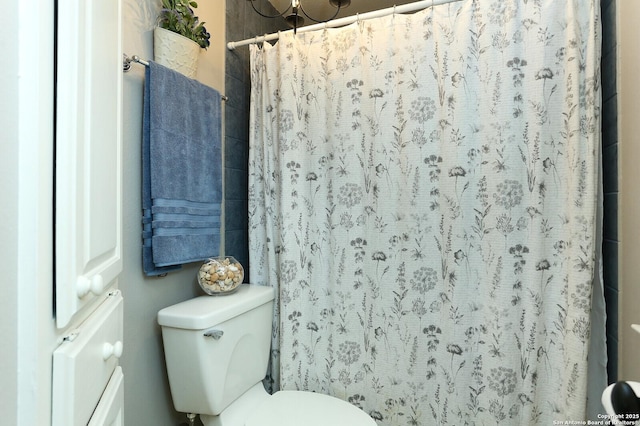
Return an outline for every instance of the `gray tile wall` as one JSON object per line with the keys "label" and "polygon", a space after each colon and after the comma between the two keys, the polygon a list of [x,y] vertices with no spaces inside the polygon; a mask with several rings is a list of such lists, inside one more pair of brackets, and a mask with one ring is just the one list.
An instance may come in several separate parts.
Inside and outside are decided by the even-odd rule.
{"label": "gray tile wall", "polygon": [[[249,280],[248,236],[248,163],[249,141],[249,100],[250,94],[249,51],[248,45],[226,52],[225,93],[229,98],[226,104],[225,145],[225,254],[234,256],[245,268],[245,282]],[[226,41],[238,41],[288,28],[283,19],[270,19],[262,17],[255,13],[248,0],[226,0]],[[274,12],[267,0],[254,0],[257,8],[271,16]]]}
{"label": "gray tile wall", "polygon": [[603,270],[605,298],[607,307],[607,326],[608,378],[610,384],[617,380],[618,356],[618,249],[619,244],[617,220],[618,194],[618,142],[617,119],[616,56],[616,0],[601,0],[602,22],[602,150],[603,176],[604,205],[603,232]]}

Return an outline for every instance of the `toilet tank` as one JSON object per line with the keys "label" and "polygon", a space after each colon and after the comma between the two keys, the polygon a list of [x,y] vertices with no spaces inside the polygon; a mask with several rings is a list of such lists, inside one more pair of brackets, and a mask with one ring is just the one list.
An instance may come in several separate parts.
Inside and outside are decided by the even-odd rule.
{"label": "toilet tank", "polygon": [[158,322],[162,329],[166,366],[174,407],[178,412],[218,415],[232,402],[265,377],[269,357],[271,336],[274,290],[270,287],[242,284],[235,293],[224,296],[202,296],[162,309],[158,314]]}

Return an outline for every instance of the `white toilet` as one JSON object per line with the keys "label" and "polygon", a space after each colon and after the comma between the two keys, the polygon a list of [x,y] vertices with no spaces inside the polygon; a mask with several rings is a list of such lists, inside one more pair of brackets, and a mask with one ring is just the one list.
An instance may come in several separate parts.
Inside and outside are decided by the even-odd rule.
{"label": "white toilet", "polygon": [[280,391],[270,396],[264,389],[262,382],[266,372],[269,357],[272,326],[271,321],[274,297],[274,288],[254,285],[242,284],[234,294],[223,296],[202,296],[162,309],[158,314],[158,321],[162,328],[166,363],[173,402],[176,410],[180,412],[199,414],[205,426],[372,426],[376,424],[368,415],[358,408],[337,398],[310,392],[292,391]]}

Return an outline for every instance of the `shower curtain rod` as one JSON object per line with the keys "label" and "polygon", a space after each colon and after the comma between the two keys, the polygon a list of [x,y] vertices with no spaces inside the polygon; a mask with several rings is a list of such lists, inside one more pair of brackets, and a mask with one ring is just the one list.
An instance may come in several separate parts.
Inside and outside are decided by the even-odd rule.
{"label": "shower curtain rod", "polygon": [[[407,13],[438,5],[457,2],[463,0],[425,0],[407,4],[381,9],[361,14],[358,14],[325,22],[297,28],[297,33],[312,31],[327,28],[334,28],[350,24],[354,22],[381,17],[397,13]],[[228,42],[227,45],[228,50],[234,50],[238,47],[268,41],[277,40],[280,33],[274,33],[261,36],[257,36],[253,38],[235,42]]]}

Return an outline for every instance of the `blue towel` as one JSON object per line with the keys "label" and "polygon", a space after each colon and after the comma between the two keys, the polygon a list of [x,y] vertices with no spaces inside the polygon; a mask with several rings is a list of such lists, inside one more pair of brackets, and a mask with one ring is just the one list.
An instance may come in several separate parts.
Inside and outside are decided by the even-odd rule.
{"label": "blue towel", "polygon": [[220,233],[220,217],[222,196],[221,109],[221,95],[213,89],[154,62],[150,62],[146,72],[144,96],[142,202],[143,206],[143,267],[145,274],[152,276],[166,273],[180,268],[181,264],[197,261],[219,255]]}

